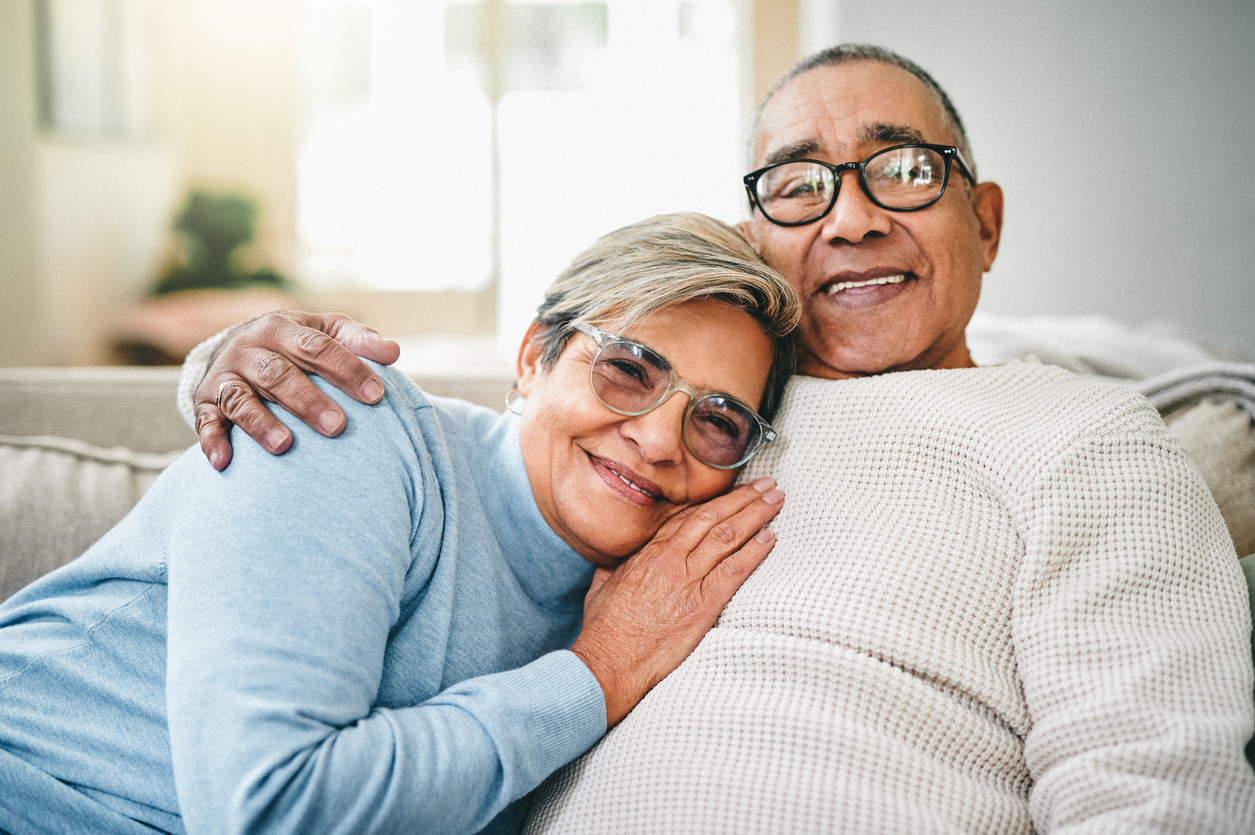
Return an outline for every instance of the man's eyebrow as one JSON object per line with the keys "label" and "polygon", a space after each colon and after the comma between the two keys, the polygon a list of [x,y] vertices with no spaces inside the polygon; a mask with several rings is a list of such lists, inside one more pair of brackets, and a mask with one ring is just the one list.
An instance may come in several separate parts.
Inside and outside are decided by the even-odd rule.
{"label": "man's eyebrow", "polygon": [[816,140],[803,140],[785,145],[769,153],[764,161],[764,165],[770,165],[781,162],[809,158],[815,153],[819,146]]}
{"label": "man's eyebrow", "polygon": [[922,132],[910,126],[885,123],[877,123],[861,126],[859,131],[861,140],[865,142],[892,144],[921,143],[925,141]]}
{"label": "man's eyebrow", "polygon": [[[859,128],[859,140],[866,143],[889,145],[926,142],[923,133],[915,128],[905,125],[886,123],[865,124]],[[784,145],[774,150],[765,157],[764,166],[794,160],[813,158],[820,148],[819,142],[814,139],[806,139]]]}

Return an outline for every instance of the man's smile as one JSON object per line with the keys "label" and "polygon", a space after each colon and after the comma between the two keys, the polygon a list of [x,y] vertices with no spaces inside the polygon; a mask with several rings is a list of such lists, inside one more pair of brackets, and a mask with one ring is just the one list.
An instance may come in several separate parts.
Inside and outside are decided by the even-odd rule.
{"label": "man's smile", "polygon": [[827,287],[826,291],[830,296],[846,290],[855,289],[878,285],[893,284],[899,284],[906,280],[906,273],[897,273],[899,274],[858,281],[843,281],[830,283]]}
{"label": "man's smile", "polygon": [[832,305],[839,308],[873,308],[888,302],[903,294],[919,277],[914,273],[904,270],[892,272],[888,269],[860,271],[844,271],[835,275],[818,287],[812,304]]}

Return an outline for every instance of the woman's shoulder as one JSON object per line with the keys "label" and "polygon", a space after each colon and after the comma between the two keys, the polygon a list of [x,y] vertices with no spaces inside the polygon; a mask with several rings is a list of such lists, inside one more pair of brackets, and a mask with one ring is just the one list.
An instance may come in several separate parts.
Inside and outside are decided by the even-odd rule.
{"label": "woman's shoulder", "polygon": [[408,445],[418,450],[418,457],[433,462],[440,460],[473,462],[487,454],[495,460],[517,446],[517,417],[462,399],[436,395],[425,391],[403,372],[367,361],[384,383],[385,395],[379,403],[372,405],[362,404],[315,377],[316,382],[344,408],[348,419],[345,436],[358,424],[356,431],[370,437],[361,440],[377,447],[385,447],[403,438]]}
{"label": "woman's shoulder", "polygon": [[[499,431],[502,424],[508,422],[501,412],[460,398],[436,395],[424,390],[403,371],[366,361],[380,376],[385,386],[385,397],[379,405],[386,405],[386,410],[404,419],[412,416],[421,424],[431,424],[431,429],[447,435],[470,439],[481,438]],[[339,400],[342,404],[346,398],[342,396]]]}

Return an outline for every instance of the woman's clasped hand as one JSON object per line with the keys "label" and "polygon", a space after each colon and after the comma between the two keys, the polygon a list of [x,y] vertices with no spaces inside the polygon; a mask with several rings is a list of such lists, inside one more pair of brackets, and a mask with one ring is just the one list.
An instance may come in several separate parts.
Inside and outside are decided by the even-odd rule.
{"label": "woman's clasped hand", "polygon": [[584,628],[571,650],[596,674],[606,696],[607,723],[613,726],[653,687],[685,659],[713,624],[726,603],[774,545],[774,535],[764,526],[779,512],[784,496],[771,479],[764,478],[674,516],[639,552],[614,569],[598,568],[584,605]]}

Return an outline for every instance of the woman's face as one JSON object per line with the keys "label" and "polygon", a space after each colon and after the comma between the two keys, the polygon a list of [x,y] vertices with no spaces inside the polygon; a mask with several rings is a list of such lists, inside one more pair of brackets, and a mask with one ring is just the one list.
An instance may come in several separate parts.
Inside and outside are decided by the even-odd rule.
{"label": "woman's face", "polygon": [[[712,468],[695,459],[682,440],[682,424],[689,398],[679,391],[653,412],[634,417],[622,416],[600,403],[589,383],[589,368],[597,349],[593,339],[579,332],[572,335],[556,364],[543,370],[529,330],[519,357],[519,387],[526,399],[521,430],[522,455],[536,501],[547,523],[574,549],[595,564],[612,566],[647,542],[664,521],[682,509],[721,494],[731,486],[737,471]],[[621,334],[649,347],[669,360],[676,374],[698,388],[726,393],[757,409],[770,369],[774,344],[747,313],[715,300],[694,301],[645,317]]]}

